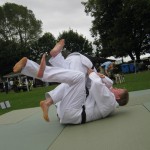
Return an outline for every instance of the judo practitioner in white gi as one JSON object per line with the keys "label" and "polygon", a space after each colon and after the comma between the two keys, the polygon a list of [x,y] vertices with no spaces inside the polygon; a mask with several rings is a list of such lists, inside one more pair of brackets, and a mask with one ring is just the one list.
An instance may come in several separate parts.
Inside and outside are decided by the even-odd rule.
{"label": "judo practitioner in white gi", "polygon": [[[65,83],[65,89],[63,83],[50,93],[50,97],[45,101],[41,101],[41,107],[43,110],[43,114],[44,118],[48,121],[49,120],[48,115],[48,108],[53,104],[60,102],[57,108],[57,112],[60,119],[60,123],[66,124],[67,123],[78,124],[95,120],[106,117],[107,116],[113,112],[118,104],[116,101],[116,97],[117,95],[120,99],[123,92],[124,94],[124,90],[121,89],[116,92],[116,95],[110,89],[112,82],[110,82],[107,86],[104,82],[106,78],[107,77],[100,78],[100,75],[94,72],[90,69],[88,69],[89,78],[91,79],[91,86],[89,90],[89,94],[87,98],[86,97],[85,86],[85,82],[86,78],[84,73],[82,72],[62,68],[58,67],[50,67],[46,66],[45,60],[45,56],[43,56],[41,61],[41,65],[40,66],[34,62],[25,58],[21,59],[15,66],[14,68],[14,72],[16,72],[20,71],[24,74],[30,76],[35,77],[36,75],[44,81],[55,82]],[[56,56],[58,55],[57,51],[53,51],[57,53]],[[87,70],[87,66],[83,66],[85,67]],[[85,110],[83,109],[84,107],[82,106],[85,106]],[[56,46],[56,50],[58,46]],[[80,57],[80,55],[76,56]],[[104,80],[102,83],[102,79]]]}

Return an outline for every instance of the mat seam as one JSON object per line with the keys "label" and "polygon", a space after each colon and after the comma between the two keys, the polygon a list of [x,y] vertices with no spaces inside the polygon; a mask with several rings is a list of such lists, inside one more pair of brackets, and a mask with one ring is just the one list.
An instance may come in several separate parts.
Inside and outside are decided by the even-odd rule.
{"label": "mat seam", "polygon": [[61,136],[61,134],[66,127],[68,125],[65,125],[65,126],[62,130],[58,135],[48,147],[47,150],[49,150],[49,149],[57,139],[59,136],[60,134]]}

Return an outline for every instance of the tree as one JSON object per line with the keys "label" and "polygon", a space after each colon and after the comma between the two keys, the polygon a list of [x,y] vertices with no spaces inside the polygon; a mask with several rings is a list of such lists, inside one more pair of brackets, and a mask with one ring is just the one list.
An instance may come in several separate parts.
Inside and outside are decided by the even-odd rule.
{"label": "tree", "polygon": [[29,48],[31,44],[32,43],[38,39],[39,39],[41,32],[41,28],[42,22],[36,19],[32,11],[27,9],[26,7],[12,3],[6,3],[2,6],[0,6],[0,59],[0,74],[3,75],[12,71],[12,68],[17,61],[24,56],[28,57],[29,51],[28,47]]}
{"label": "tree", "polygon": [[97,48],[97,49],[101,54],[103,56],[113,56],[120,57],[128,55],[134,60],[135,55],[137,60],[140,60],[140,55],[146,52],[146,51],[149,47],[150,41],[150,29],[149,25],[150,21],[150,1],[148,0],[93,0],[88,0],[88,2],[84,2],[82,3],[85,7],[85,11],[86,13],[91,15],[94,19],[92,23],[92,26],[91,31],[92,35],[95,39],[94,43],[96,44]]}
{"label": "tree", "polygon": [[34,41],[38,39],[42,31],[41,28],[42,23],[41,21],[36,19],[32,11],[21,5],[19,5],[12,3],[4,3],[6,4],[1,7],[0,8],[0,38],[4,40],[5,41],[9,40],[20,44],[22,48],[23,47],[27,47],[32,41]]}
{"label": "tree", "polygon": [[12,72],[12,68],[15,63],[17,58],[16,56],[17,56],[21,55],[17,52],[20,52],[17,50],[18,46],[19,45],[11,41],[7,41],[7,42],[0,39],[0,75],[6,75],[4,74]]}
{"label": "tree", "polygon": [[75,32],[71,29],[68,31],[63,31],[63,33],[62,33],[58,36],[58,40],[63,39],[65,39],[65,44],[64,48],[70,52],[79,52],[83,54],[91,54],[93,50],[92,45],[92,43],[90,42],[85,38],[81,35],[80,35],[76,32]]}

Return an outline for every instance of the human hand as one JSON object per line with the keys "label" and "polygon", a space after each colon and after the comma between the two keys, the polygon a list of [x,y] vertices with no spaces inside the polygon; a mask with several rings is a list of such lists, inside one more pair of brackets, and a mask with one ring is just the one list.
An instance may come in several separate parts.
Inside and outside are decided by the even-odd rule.
{"label": "human hand", "polygon": [[90,68],[89,69],[88,67],[87,72],[89,76],[92,72],[95,72]]}
{"label": "human hand", "polygon": [[105,75],[100,73],[97,73],[97,75],[101,78],[105,78]]}

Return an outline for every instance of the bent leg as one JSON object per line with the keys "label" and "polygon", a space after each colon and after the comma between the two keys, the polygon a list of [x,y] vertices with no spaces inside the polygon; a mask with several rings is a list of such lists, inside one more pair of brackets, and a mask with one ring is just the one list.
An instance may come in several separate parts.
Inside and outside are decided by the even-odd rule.
{"label": "bent leg", "polygon": [[49,118],[48,113],[49,107],[54,103],[56,106],[57,107],[63,98],[65,94],[65,92],[67,89],[69,85],[64,83],[63,83],[59,85],[55,88],[55,89],[49,92],[46,92],[45,94],[46,100],[44,100],[40,102],[40,106],[43,112],[43,118],[47,121],[49,122]]}
{"label": "bent leg", "polygon": [[46,61],[45,60],[46,54],[43,54],[40,65],[39,70],[37,74],[37,77],[41,78],[42,76],[43,78],[43,74],[46,66]]}
{"label": "bent leg", "polygon": [[28,59],[26,64],[22,70],[21,71],[22,75],[23,74],[34,78],[41,79],[37,77],[37,73],[39,69],[39,64],[37,64],[37,63],[33,61]]}
{"label": "bent leg", "polygon": [[64,58],[60,52],[56,57],[51,57],[49,60],[49,62],[52,66],[57,67],[69,69],[69,64]]}
{"label": "bent leg", "polygon": [[82,72],[70,70],[69,69],[65,69],[56,67],[52,67],[46,66],[42,80],[46,82],[55,82],[62,83],[66,83],[70,85],[72,85],[76,83],[80,77],[80,76],[84,76],[85,78],[85,76]]}
{"label": "bent leg", "polygon": [[75,71],[67,69],[56,67],[54,67],[46,66],[45,59],[45,55],[43,55],[41,61],[38,73],[36,74],[39,75],[39,74],[43,76],[37,76],[40,77],[43,81],[48,82],[53,82],[66,83],[70,85],[71,84],[73,84],[79,81],[75,81],[78,80],[78,76],[79,78],[82,74],[83,76],[83,73],[78,71]]}
{"label": "bent leg", "polygon": [[[60,123],[70,123],[77,124],[81,123],[81,118],[82,106],[84,103],[86,98],[85,85],[85,78],[84,74],[80,72],[72,71],[64,69],[60,69],[60,71],[57,70],[56,74],[53,72],[49,72],[48,70],[49,73],[47,79],[45,78],[45,72],[43,78],[44,79],[47,81],[55,78],[55,79],[62,78],[59,80],[61,80],[67,83],[68,84],[62,84],[52,91],[50,96],[52,97],[54,105],[55,104],[61,100],[57,108],[57,112],[59,116],[60,120]],[[43,108],[46,110],[42,112],[47,115],[48,113],[46,112],[48,112],[47,108]],[[51,69],[52,68],[46,67],[47,70]],[[67,75],[69,76],[64,76],[64,74]],[[58,93],[59,93],[59,96],[57,95]],[[59,92],[63,92],[61,93],[60,94]],[[53,69],[55,69],[54,67]]]}
{"label": "bent leg", "polygon": [[51,98],[52,98],[55,104],[61,101],[65,95],[65,91],[66,91],[68,87],[69,89],[69,85],[64,83],[61,84],[56,87],[56,88],[49,92],[47,92],[45,93],[45,97],[46,99]]}
{"label": "bent leg", "polygon": [[[44,72],[44,74],[42,80],[45,81],[50,81],[48,82],[54,81],[62,83],[62,82],[67,84],[68,88],[65,90],[65,94],[63,95],[61,95],[62,101],[61,99],[61,103],[59,103],[57,111],[59,115],[61,124],[62,123],[72,123],[76,124],[81,123],[81,119],[82,105],[84,104],[86,96],[85,91],[85,75],[81,72],[71,70],[60,68],[59,69],[56,67],[49,67],[47,66]],[[43,66],[41,61],[41,65],[39,66]],[[58,91],[59,90],[56,90],[56,94]],[[55,101],[52,102],[56,103]],[[60,89],[62,90],[59,86]],[[41,70],[43,70],[42,68]],[[45,69],[45,66],[44,67]]]}
{"label": "bent leg", "polygon": [[50,52],[50,54],[52,57],[56,57],[61,51],[65,44],[65,40],[63,39],[61,39]]}
{"label": "bent leg", "polygon": [[71,123],[72,124],[79,124],[81,123],[81,119],[82,107],[84,105],[86,98],[85,83],[85,79],[84,75],[83,75],[79,77],[78,82],[70,86],[68,86],[67,90],[65,92],[64,96],[61,101],[57,107],[57,112],[59,116],[60,120],[60,123],[65,124]]}
{"label": "bent leg", "polygon": [[[55,82],[62,83],[73,84],[77,81],[76,80],[82,73],[80,72],[67,69],[55,67],[52,67],[46,66],[45,71],[43,77],[44,78],[39,78],[37,79],[41,79],[46,82]],[[28,59],[26,64],[24,68],[22,69],[21,73],[28,76],[35,78],[37,78],[37,74],[39,69],[39,63],[38,65],[35,61],[34,63],[33,61]]]}

